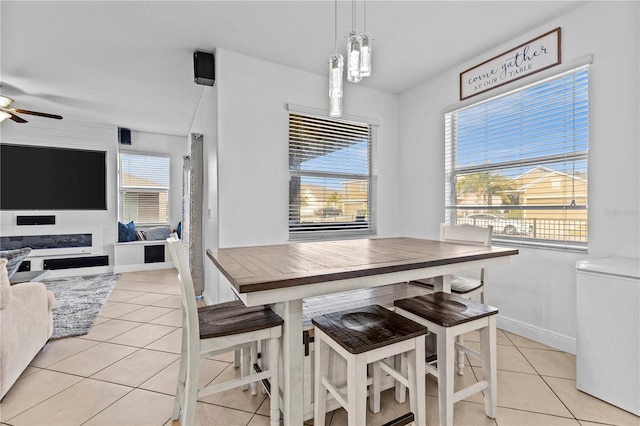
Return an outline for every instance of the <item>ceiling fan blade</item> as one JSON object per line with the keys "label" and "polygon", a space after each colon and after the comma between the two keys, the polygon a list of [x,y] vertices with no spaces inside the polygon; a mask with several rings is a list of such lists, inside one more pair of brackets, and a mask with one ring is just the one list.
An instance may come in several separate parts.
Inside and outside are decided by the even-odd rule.
{"label": "ceiling fan blade", "polygon": [[15,109],[15,112],[43,117],[55,119],[62,119],[63,117],[59,115],[45,113],[27,110],[19,109]]}
{"label": "ceiling fan blade", "polygon": [[15,122],[20,123],[24,123],[29,122],[11,112],[9,112],[10,116],[9,118]]}

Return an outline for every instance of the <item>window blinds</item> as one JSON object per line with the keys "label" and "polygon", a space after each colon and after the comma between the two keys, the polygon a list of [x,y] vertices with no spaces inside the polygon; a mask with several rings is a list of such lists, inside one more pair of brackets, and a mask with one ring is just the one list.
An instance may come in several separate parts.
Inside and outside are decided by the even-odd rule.
{"label": "window blinds", "polygon": [[290,235],[302,237],[313,232],[313,237],[319,237],[322,232],[334,237],[339,234],[368,233],[375,229],[372,198],[372,145],[375,135],[374,126],[368,124],[291,112],[289,118],[289,171],[290,179],[289,202],[289,225]]}
{"label": "window blinds", "polygon": [[445,115],[446,171],[446,196],[447,222],[452,223],[468,223],[482,226],[494,225],[494,238],[573,248],[587,247],[587,229],[588,79],[588,66],[584,66],[492,99],[449,113]]}
{"label": "window blinds", "polygon": [[125,152],[120,152],[120,198],[119,213],[120,221],[125,223],[131,221],[143,225],[168,224],[169,220],[170,159],[169,157]]}

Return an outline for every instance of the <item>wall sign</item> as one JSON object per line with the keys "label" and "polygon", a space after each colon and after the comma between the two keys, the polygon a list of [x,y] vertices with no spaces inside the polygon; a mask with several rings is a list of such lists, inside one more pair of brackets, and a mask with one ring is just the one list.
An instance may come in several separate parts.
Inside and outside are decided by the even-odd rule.
{"label": "wall sign", "polygon": [[561,63],[560,40],[561,29],[559,27],[555,29],[465,71],[460,74],[460,101],[465,99],[551,67]]}

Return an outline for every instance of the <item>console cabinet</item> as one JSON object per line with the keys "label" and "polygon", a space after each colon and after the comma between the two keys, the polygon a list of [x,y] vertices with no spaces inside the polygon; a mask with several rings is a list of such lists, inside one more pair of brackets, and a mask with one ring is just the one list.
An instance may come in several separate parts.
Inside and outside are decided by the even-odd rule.
{"label": "console cabinet", "polygon": [[119,243],[114,243],[114,272],[117,273],[147,270],[173,268],[169,253],[165,249],[165,241],[161,240],[147,240],[145,241],[135,241]]}

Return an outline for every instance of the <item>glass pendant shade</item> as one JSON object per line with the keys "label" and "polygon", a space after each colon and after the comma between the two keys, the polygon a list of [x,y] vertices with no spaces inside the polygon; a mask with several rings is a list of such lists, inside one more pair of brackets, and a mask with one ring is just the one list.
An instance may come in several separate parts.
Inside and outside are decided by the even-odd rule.
{"label": "glass pendant shade", "polygon": [[371,71],[372,39],[371,33],[364,33],[359,36],[361,37],[360,72],[361,77],[367,77],[371,75]]}
{"label": "glass pendant shade", "polygon": [[330,117],[342,117],[343,78],[344,62],[342,54],[334,54],[330,56],[329,63],[329,86],[330,108]]}
{"label": "glass pendant shade", "polygon": [[347,81],[355,83],[359,82],[363,79],[360,73],[361,61],[361,44],[362,40],[360,36],[351,33],[347,41]]}
{"label": "glass pendant shade", "polygon": [[330,98],[330,104],[329,113],[330,117],[342,117],[342,97],[332,97],[334,98]]}

